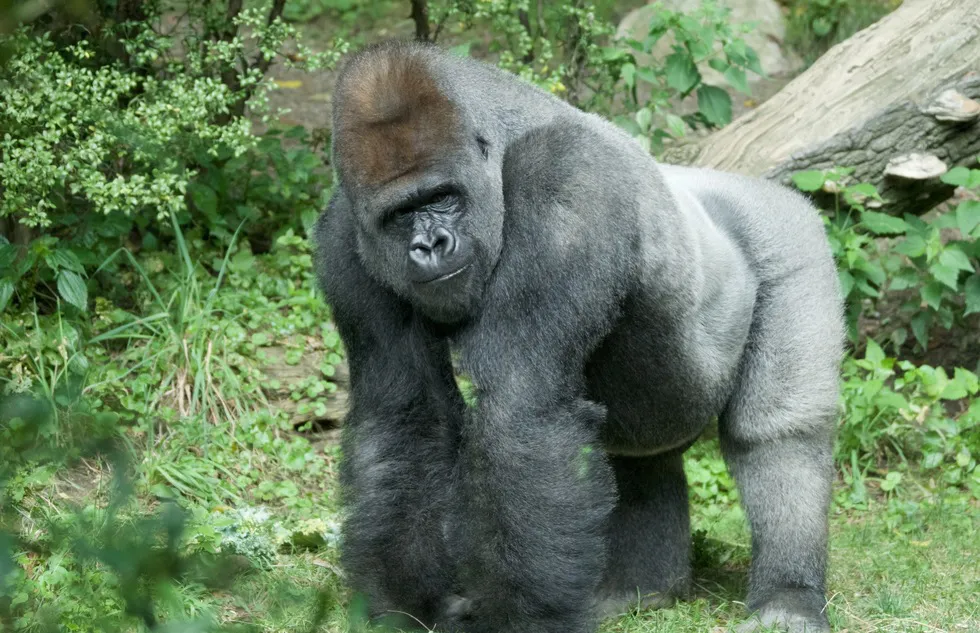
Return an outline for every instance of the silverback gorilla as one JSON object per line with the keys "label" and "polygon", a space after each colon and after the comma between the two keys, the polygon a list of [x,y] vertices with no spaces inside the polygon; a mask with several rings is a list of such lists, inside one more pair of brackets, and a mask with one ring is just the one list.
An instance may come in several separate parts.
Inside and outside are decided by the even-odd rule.
{"label": "silverback gorilla", "polygon": [[[346,513],[341,556],[351,584],[380,619],[402,613],[440,630],[480,633],[592,632],[600,618],[636,606],[663,606],[686,594],[692,581],[688,504],[682,454],[713,420],[750,521],[752,550],[746,630],[774,624],[795,632],[829,631],[824,609],[828,513],[842,327],[837,275],[818,214],[801,196],[774,184],[713,171],[659,165],[623,131],[495,68],[416,43],[385,43],[352,55],[339,76],[334,97],[333,157],[340,184],[316,228],[317,270],[348,354],[353,403],[344,427],[342,485]],[[453,358],[475,386],[475,402],[465,403],[455,383]]]}

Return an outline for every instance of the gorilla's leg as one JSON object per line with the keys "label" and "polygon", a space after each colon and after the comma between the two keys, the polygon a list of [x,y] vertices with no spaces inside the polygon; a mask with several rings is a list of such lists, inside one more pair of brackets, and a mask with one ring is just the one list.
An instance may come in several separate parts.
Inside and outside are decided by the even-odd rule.
{"label": "gorilla's leg", "polygon": [[753,555],[747,608],[757,612],[742,631],[777,624],[795,633],[830,631],[824,610],[828,520],[832,478],[832,433],[836,414],[841,332],[831,300],[835,293],[824,278],[804,278],[802,273],[779,284],[760,287],[759,298],[736,392],[719,424],[722,451],[738,485],[751,527]]}
{"label": "gorilla's leg", "polygon": [[609,523],[609,560],[605,578],[599,593],[598,613],[602,617],[619,615],[637,606],[641,608],[657,608],[671,605],[676,598],[686,596],[691,582],[689,506],[681,449],[660,455],[644,457],[611,456],[610,461],[614,471],[618,493],[618,501]]}

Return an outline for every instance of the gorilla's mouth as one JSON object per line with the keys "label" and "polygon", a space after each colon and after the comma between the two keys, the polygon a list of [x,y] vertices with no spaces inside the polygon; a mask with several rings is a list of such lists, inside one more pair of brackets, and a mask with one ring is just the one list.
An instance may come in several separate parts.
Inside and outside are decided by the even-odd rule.
{"label": "gorilla's mouth", "polygon": [[463,266],[453,271],[429,280],[419,283],[423,285],[433,284],[446,281],[457,276],[470,268],[472,264],[468,263]]}

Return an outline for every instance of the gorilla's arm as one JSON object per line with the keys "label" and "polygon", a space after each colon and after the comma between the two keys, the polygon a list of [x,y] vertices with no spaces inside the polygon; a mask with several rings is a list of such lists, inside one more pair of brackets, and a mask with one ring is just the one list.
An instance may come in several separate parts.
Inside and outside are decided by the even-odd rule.
{"label": "gorilla's arm", "polygon": [[345,420],[342,441],[341,484],[347,511],[343,529],[343,563],[355,591],[366,593],[374,615],[398,622],[388,610],[403,610],[431,625],[443,599],[451,592],[452,571],[444,537],[454,453],[458,445],[459,424],[464,406],[455,385],[446,342],[432,335],[406,305],[378,286],[365,272],[352,246],[355,240],[347,203],[338,195],[317,225],[318,271],[330,271],[321,280],[345,344],[351,372],[351,410]]}
{"label": "gorilla's arm", "polygon": [[605,410],[586,399],[583,369],[588,354],[614,324],[633,260],[635,222],[630,204],[615,193],[621,187],[614,175],[602,181],[589,181],[590,166],[607,160],[594,133],[568,122],[534,130],[508,148],[504,164],[504,184],[507,213],[503,254],[486,295],[482,314],[459,338],[463,368],[471,376],[479,394],[476,410],[464,427],[461,466],[465,542],[469,548],[462,581],[473,598],[472,621],[465,624],[466,631],[504,633],[581,632],[591,630],[594,592],[604,570],[606,521],[615,501],[615,485],[598,437]]}

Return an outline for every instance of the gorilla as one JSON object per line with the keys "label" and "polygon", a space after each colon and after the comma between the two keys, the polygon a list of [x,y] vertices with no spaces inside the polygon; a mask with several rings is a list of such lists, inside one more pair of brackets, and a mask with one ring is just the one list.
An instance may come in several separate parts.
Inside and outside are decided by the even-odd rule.
{"label": "gorilla", "polygon": [[[686,595],[692,582],[689,510],[682,454],[714,420],[751,526],[752,552],[745,630],[775,625],[794,632],[830,631],[824,608],[833,437],[843,336],[841,300],[835,268],[818,213],[803,197],[776,184],[709,170],[659,165],[624,131],[494,67],[418,43],[388,42],[349,56],[337,79],[333,108],[333,163],[339,183],[315,230],[317,274],[349,356],[352,403],[342,436],[343,562],[351,586],[377,618],[398,624],[397,613],[438,629],[479,633],[583,633],[594,630],[601,617],[631,608],[665,606]],[[454,379],[458,371],[472,380],[475,398],[464,400]]]}

